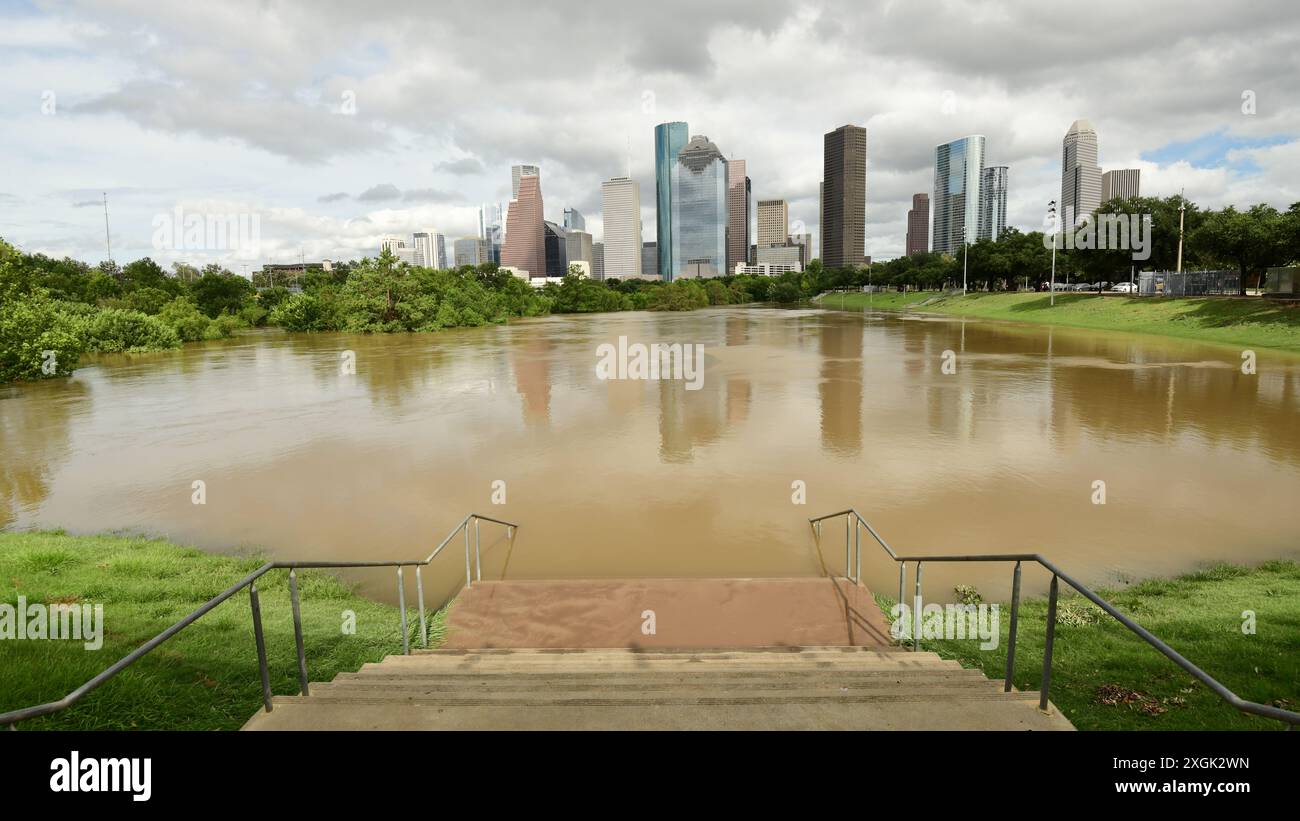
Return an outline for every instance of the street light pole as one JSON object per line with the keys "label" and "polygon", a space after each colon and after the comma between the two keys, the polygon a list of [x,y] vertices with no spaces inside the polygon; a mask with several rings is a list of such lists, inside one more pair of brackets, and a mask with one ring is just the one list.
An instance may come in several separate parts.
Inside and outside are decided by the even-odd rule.
{"label": "street light pole", "polygon": [[1056,205],[1055,201],[1050,201],[1048,214],[1049,216],[1049,223],[1053,232],[1052,239],[1052,257],[1049,304],[1054,307],[1055,285],[1055,266],[1057,239],[1056,222]]}

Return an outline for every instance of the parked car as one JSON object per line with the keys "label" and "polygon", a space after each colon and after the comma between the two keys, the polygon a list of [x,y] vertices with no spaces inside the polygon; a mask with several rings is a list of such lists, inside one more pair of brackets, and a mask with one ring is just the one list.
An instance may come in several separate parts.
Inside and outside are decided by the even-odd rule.
{"label": "parked car", "polygon": [[1136,284],[1131,282],[1120,282],[1111,287],[1112,292],[1129,293],[1135,293],[1137,289]]}

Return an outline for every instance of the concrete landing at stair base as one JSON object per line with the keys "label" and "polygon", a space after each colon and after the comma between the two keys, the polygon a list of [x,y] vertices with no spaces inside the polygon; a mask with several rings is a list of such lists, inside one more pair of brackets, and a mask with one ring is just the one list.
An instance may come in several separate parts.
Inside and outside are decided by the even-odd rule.
{"label": "concrete landing at stair base", "polygon": [[[461,593],[450,612],[445,648],[470,649],[501,647],[562,648],[664,647],[668,648],[808,646],[827,645],[888,646],[888,625],[868,590],[838,578],[773,578],[769,579],[662,579],[478,582]],[[642,631],[645,610],[654,612],[655,633],[647,634]]]}

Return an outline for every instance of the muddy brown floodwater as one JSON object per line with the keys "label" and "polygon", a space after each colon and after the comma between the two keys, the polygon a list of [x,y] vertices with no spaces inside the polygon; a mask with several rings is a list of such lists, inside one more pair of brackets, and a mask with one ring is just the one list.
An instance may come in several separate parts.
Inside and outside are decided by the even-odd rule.
{"label": "muddy brown floodwater", "polygon": [[[720,308],[680,314],[628,313],[553,317],[425,335],[289,335],[270,330],[163,354],[101,357],[68,379],[0,388],[0,525],[15,529],[63,527],[74,533],[125,530],[152,533],[220,552],[261,549],[277,558],[394,559],[423,556],[470,510],[522,524],[512,550],[485,524],[485,578],[745,577],[796,576],[843,570],[842,531],[828,525],[829,549],[818,558],[807,518],[855,506],[897,550],[916,553],[1038,551],[1087,583],[1104,584],[1185,571],[1215,560],[1249,562],[1300,555],[1300,357],[1259,350],[1257,375],[1244,375],[1239,350],[1166,339],[945,318],[754,308]],[[704,344],[705,376],[699,391],[675,381],[599,381],[597,346],[630,341]],[[1010,567],[930,565],[926,592],[942,600],[956,583],[974,584],[991,597],[1005,596]],[[896,590],[897,567],[864,541],[864,580],[875,589]],[[451,590],[464,571],[464,544],[455,543],[439,560],[431,587]],[[377,597],[395,598],[390,578],[358,577]],[[356,375],[340,374],[342,351],[355,351]],[[195,480],[206,482],[206,505],[190,502]],[[505,482],[506,505],[492,504],[493,481]],[[791,503],[795,481],[806,482],[806,505]],[[1096,481],[1105,481],[1105,505],[1093,504]],[[943,373],[944,351],[954,352],[956,373]],[[1026,571],[1026,585],[1042,590],[1041,573]]]}

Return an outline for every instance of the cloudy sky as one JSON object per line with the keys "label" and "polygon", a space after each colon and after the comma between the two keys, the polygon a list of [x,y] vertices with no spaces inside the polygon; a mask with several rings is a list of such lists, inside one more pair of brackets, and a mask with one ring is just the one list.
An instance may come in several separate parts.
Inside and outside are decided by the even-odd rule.
{"label": "cloudy sky", "polygon": [[[1058,197],[1061,139],[1074,118],[1088,118],[1098,130],[1102,168],[1141,167],[1144,195],[1186,194],[1206,205],[1300,202],[1300,6],[1292,0],[1243,4],[1108,0],[1069,7],[1039,2],[894,2],[767,0],[663,0],[558,6],[533,0],[322,2],[263,0],[188,3],[0,0],[0,235],[24,249],[97,262],[106,256],[102,194],[108,193],[113,254],[119,263],[147,255],[162,262],[223,260],[236,273],[271,262],[372,256],[382,234],[432,230],[454,237],[476,233],[478,204],[509,201],[511,163],[539,163],[548,220],[577,207],[600,240],[600,181],[628,171],[641,182],[644,239],[654,239],[653,126],[678,119],[748,165],[755,198],[787,198],[791,217],[816,234],[823,133],[845,123],[864,125],[869,137],[867,252],[881,260],[902,254],[909,197],[932,189],[934,145],[970,133],[987,135],[987,164],[1010,165],[1009,221],[1025,229],[1040,228],[1047,201]],[[154,246],[158,218],[185,213],[257,214],[260,230],[257,254],[241,258],[222,250]]]}

